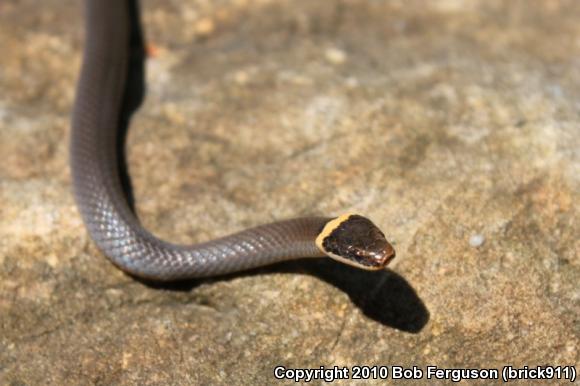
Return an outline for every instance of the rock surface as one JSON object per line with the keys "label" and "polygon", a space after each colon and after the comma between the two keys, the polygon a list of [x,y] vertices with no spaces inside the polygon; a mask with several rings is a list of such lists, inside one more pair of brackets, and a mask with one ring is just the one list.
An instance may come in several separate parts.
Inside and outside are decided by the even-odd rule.
{"label": "rock surface", "polygon": [[69,118],[83,41],[81,8],[77,1],[5,1],[0,4],[0,351],[0,384],[274,384],[274,366],[298,367],[384,365],[497,368],[507,365],[577,365],[580,354],[580,121],[580,1],[438,1],[304,0],[144,1],[143,8],[150,52],[147,101],[133,121],[128,152],[140,216],[149,229],[173,242],[196,242],[273,220],[311,214],[365,213],[384,229],[399,253],[391,272],[365,273],[327,261],[300,261],[229,277],[164,287],[148,286],[121,273],[102,256],[87,236],[73,200],[67,158]]}

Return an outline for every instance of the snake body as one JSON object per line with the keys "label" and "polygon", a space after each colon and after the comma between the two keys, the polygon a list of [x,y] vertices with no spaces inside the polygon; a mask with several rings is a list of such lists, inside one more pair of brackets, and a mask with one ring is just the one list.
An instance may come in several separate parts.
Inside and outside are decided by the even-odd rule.
{"label": "snake body", "polygon": [[132,208],[123,174],[124,161],[120,133],[128,123],[128,116],[138,107],[141,98],[132,91],[140,75],[139,58],[144,54],[136,0],[85,0],[86,34],[82,68],[78,83],[73,115],[70,154],[72,176],[75,198],[82,217],[91,237],[99,248],[116,266],[133,275],[144,278],[165,281],[212,276],[249,269],[285,260],[306,257],[337,256],[339,248],[334,244],[334,253],[328,253],[324,248],[329,242],[325,239],[332,233],[335,240],[352,239],[353,232],[361,234],[360,244],[366,247],[372,244],[373,250],[364,252],[346,245],[347,260],[364,262],[363,268],[372,269],[382,268],[395,254],[386,240],[382,240],[373,224],[359,216],[346,216],[341,221],[328,217],[313,217],[299,218],[263,225],[210,241],[192,245],[177,245],[161,240],[142,227]]}

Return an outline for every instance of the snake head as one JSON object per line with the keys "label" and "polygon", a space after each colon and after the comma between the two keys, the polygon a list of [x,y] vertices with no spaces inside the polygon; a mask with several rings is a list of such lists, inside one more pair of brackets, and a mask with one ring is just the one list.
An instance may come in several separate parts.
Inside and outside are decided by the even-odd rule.
{"label": "snake head", "polygon": [[373,224],[370,220],[362,216],[355,214],[347,214],[336,218],[328,222],[316,238],[316,245],[322,252],[330,257],[343,263],[367,270],[377,270],[385,268],[390,261],[395,257],[395,250],[378,227]]}

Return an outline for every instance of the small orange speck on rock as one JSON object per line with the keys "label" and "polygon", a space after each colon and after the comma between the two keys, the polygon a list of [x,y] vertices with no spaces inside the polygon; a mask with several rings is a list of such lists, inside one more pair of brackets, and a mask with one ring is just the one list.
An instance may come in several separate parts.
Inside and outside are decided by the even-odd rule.
{"label": "small orange speck on rock", "polygon": [[209,18],[201,18],[195,25],[195,31],[197,35],[202,36],[208,36],[214,32],[215,28],[215,24],[213,20]]}
{"label": "small orange speck on rock", "polygon": [[155,58],[159,56],[160,52],[160,50],[158,46],[152,43],[147,43],[146,46],[146,52],[147,56],[151,58]]}

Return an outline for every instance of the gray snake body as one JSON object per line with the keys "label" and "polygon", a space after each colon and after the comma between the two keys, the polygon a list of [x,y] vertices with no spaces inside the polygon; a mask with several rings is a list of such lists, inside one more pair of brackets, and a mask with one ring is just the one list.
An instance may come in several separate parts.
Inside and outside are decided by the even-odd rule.
{"label": "gray snake body", "polygon": [[[87,23],[83,65],[78,83],[73,115],[70,155],[73,185],[77,205],[91,237],[104,254],[118,267],[134,276],[163,281],[212,276],[248,269],[294,258],[330,256],[347,263],[369,269],[381,269],[394,257],[394,251],[382,234],[370,221],[356,215],[343,216],[336,219],[321,217],[300,218],[272,223],[245,230],[219,239],[188,246],[171,244],[156,237],[142,227],[132,209],[123,180],[122,167],[123,163],[119,133],[123,125],[123,110],[127,108],[128,96],[132,73],[131,52],[140,45],[134,45],[134,30],[139,29],[136,2],[121,0],[87,0],[85,10]],[[343,246],[343,239],[350,244]],[[129,106],[130,111],[138,106]]]}

